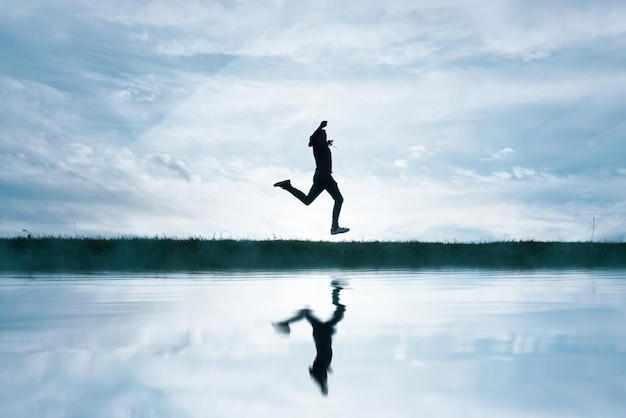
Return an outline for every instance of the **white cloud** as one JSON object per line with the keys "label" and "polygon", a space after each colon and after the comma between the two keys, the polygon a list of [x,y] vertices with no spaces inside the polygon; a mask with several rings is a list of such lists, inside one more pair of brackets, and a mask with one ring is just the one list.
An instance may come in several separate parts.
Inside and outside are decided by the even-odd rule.
{"label": "white cloud", "polygon": [[501,159],[507,155],[515,153],[516,152],[512,149],[507,147],[502,149],[486,158],[482,158],[481,161],[492,161]]}
{"label": "white cloud", "polygon": [[507,180],[513,177],[512,176],[510,173],[509,173],[505,171],[500,171],[502,172],[496,172],[492,174],[497,178],[501,180]]}
{"label": "white cloud", "polygon": [[75,125],[79,119],[77,115],[68,110],[71,98],[64,92],[36,81],[26,80],[19,80],[0,76],[0,120],[4,125],[19,131],[20,128],[34,129],[44,131],[49,134],[57,134]]}
{"label": "white cloud", "polygon": [[186,181],[190,181],[190,175],[186,168],[186,164],[182,160],[178,159],[174,159],[168,154],[162,154],[160,155],[152,155],[148,157],[148,160],[152,162],[156,165],[172,172],[179,176]]}
{"label": "white cloud", "polygon": [[536,175],[536,171],[532,169],[516,166],[513,170],[515,177],[519,178]]}
{"label": "white cloud", "polygon": [[421,158],[425,153],[426,152],[426,148],[424,146],[420,145],[416,145],[408,148],[408,150],[410,154],[410,158],[417,159]]}
{"label": "white cloud", "polygon": [[625,13],[619,2],[608,2],[590,7],[563,2],[541,3],[537,2],[509,1],[494,3],[455,0],[435,2],[378,1],[323,2],[300,4],[270,1],[244,1],[232,3],[208,2],[185,2],[174,5],[165,1],[152,1],[139,4],[123,1],[92,4],[91,16],[132,27],[146,27],[170,32],[168,36],[155,41],[159,52],[174,55],[190,55],[216,52],[247,56],[286,56],[307,62],[329,62],[325,57],[347,57],[354,63],[402,65],[433,57],[454,58],[465,56],[468,50],[473,54],[488,53],[530,60],[547,57],[552,51],[592,40],[620,37],[626,30]]}
{"label": "white cloud", "polygon": [[394,159],[393,165],[398,168],[405,169],[408,167],[408,161],[405,159],[396,159],[395,161]]}

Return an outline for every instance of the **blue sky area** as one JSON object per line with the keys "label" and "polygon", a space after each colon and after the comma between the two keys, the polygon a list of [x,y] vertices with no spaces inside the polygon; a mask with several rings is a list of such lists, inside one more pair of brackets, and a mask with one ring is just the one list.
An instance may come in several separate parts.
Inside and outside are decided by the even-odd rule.
{"label": "blue sky area", "polygon": [[153,1],[3,0],[0,4],[0,235],[13,236],[27,230],[34,234],[119,236],[124,235],[327,239],[333,200],[325,193],[308,208],[271,184],[289,177],[298,188],[309,189],[315,165],[307,139],[322,119],[328,120],[327,135],[333,140],[334,175],[345,198],[340,224],[353,230],[337,239],[480,241],[511,239],[568,240],[626,239],[626,4],[622,1],[497,1],[470,0],[406,1]]}

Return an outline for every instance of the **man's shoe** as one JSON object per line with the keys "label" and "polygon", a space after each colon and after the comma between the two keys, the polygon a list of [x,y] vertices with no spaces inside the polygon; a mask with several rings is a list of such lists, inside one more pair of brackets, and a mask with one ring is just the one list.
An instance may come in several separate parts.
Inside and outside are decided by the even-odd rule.
{"label": "man's shoe", "polygon": [[281,181],[274,184],[274,187],[280,187],[284,189],[284,188],[292,186],[291,185],[290,180],[283,180],[285,181]]}
{"label": "man's shoe", "polygon": [[331,235],[334,235],[348,232],[349,230],[349,228],[345,228],[337,226],[338,227],[335,227],[331,228]]}

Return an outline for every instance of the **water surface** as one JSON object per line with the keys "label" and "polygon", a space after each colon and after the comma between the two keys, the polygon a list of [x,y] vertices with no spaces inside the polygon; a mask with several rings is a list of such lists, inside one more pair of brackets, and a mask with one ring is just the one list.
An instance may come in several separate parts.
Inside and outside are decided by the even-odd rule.
{"label": "water surface", "polygon": [[[186,274],[2,275],[0,279],[0,417],[300,417],[336,416],[375,417],[623,417],[626,411],[626,270],[566,271],[499,271],[487,270],[419,271],[326,271]],[[289,325],[290,333],[271,323],[288,319],[304,309],[323,322],[333,317],[332,354],[326,395],[308,368],[331,360],[319,336],[315,342],[311,324],[304,315]]]}

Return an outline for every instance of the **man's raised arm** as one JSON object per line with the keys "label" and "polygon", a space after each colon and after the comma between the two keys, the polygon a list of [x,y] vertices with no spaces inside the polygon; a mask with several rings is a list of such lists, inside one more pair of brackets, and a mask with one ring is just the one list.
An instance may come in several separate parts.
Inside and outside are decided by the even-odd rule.
{"label": "man's raised arm", "polygon": [[321,144],[325,144],[325,135],[322,135],[322,131],[327,125],[327,121],[322,121],[319,126],[310,137],[309,147],[310,146],[311,146],[315,143]]}

